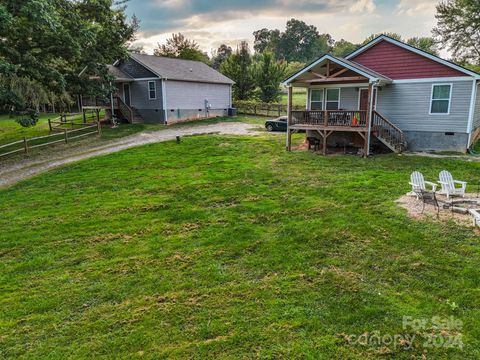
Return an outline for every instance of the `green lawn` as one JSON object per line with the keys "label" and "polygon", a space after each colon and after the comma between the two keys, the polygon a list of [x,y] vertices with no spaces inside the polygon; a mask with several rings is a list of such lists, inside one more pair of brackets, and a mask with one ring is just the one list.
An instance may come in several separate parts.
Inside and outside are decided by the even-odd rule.
{"label": "green lawn", "polygon": [[[7,115],[0,115],[0,145],[5,144],[19,140],[23,139],[23,137],[29,138],[39,136],[48,135],[49,133],[48,119],[55,120],[59,121],[60,114],[48,113],[50,114],[42,114],[40,115],[38,123],[34,126],[26,128],[21,126],[14,119]],[[82,121],[81,115],[74,121]],[[91,117],[90,112],[87,116]],[[69,121],[71,121],[69,117]]]}
{"label": "green lawn", "polygon": [[49,134],[48,119],[53,119],[57,118],[60,114],[42,114],[39,119],[38,123],[34,127],[25,128],[20,125],[12,118],[7,115],[0,115],[0,145],[20,140],[24,137],[32,137],[45,135]]}
{"label": "green lawn", "polygon": [[[409,173],[415,169],[434,179],[439,170],[447,168],[458,178],[474,183],[480,176],[479,163],[392,155],[367,159],[343,156],[322,157],[304,151],[285,153],[283,136],[243,137],[209,136],[185,137],[179,146],[174,142],[154,144],[88,160],[41,175],[0,192],[0,309],[0,357],[5,358],[206,358],[261,358],[354,359],[394,357],[401,359],[425,358],[474,359],[480,357],[479,237],[471,230],[454,224],[411,220],[393,201],[408,190]],[[462,321],[463,348],[423,347],[427,335],[420,331],[409,351],[400,346],[350,343],[345,334],[415,335],[415,330],[402,328],[402,316],[428,319],[453,317]]]}

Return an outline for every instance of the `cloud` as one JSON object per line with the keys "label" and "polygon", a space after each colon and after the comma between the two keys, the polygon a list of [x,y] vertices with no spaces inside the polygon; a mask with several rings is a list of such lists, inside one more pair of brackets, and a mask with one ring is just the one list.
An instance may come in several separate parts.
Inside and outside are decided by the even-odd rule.
{"label": "cloud", "polygon": [[287,21],[292,18],[296,18],[316,26],[320,33],[329,33],[337,40],[342,38],[357,43],[374,33],[387,32],[397,32],[405,37],[422,36],[429,36],[435,21],[434,17],[436,0],[219,0],[215,1],[197,0],[129,0],[128,11],[131,16],[134,12],[140,20],[140,30],[135,45],[142,45],[146,51],[152,53],[158,42],[162,43],[173,33],[181,32],[198,43],[203,50],[209,52],[224,43],[235,48],[240,41],[245,40],[252,44],[253,40],[252,32],[262,28],[278,29],[283,30]]}
{"label": "cloud", "polygon": [[376,8],[376,6],[373,0],[358,0],[357,2],[353,4],[350,8],[350,12],[355,13],[365,13],[363,12],[369,13],[373,13]]}

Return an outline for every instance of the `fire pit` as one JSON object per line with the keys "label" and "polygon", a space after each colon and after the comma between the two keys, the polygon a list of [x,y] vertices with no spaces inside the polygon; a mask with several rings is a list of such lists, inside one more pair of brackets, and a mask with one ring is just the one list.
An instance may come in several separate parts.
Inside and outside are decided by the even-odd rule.
{"label": "fire pit", "polygon": [[445,209],[449,209],[453,212],[466,215],[469,214],[473,216],[473,222],[474,226],[480,225],[480,199],[464,199],[460,199],[452,200],[444,202],[443,207]]}

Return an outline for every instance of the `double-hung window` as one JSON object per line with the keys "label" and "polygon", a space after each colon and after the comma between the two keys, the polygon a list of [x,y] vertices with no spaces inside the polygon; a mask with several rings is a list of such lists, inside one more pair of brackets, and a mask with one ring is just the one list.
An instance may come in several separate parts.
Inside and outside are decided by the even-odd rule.
{"label": "double-hung window", "polygon": [[326,110],[339,110],[340,100],[340,89],[336,88],[332,88],[330,89],[326,89]]}
{"label": "double-hung window", "polygon": [[452,88],[452,84],[434,84],[432,87],[431,101],[430,108],[430,114],[444,114],[448,115],[450,111],[451,96]]}
{"label": "double-hung window", "polygon": [[310,109],[313,110],[323,110],[323,101],[324,93],[323,89],[312,89],[310,92]]}
{"label": "double-hung window", "polygon": [[156,99],[156,86],[155,81],[149,81],[148,84],[148,86],[149,100],[153,100]]}

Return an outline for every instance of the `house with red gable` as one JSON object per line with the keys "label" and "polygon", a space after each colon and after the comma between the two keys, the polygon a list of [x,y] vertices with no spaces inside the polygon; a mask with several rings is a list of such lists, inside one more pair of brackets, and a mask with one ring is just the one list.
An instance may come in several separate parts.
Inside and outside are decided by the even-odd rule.
{"label": "house with red gable", "polygon": [[[288,87],[290,101],[288,118],[287,149],[291,149],[291,133],[305,129],[308,139],[316,139],[325,154],[333,147],[342,148],[354,145],[361,146],[364,155],[368,155],[372,149],[384,147],[399,153],[404,150],[419,151],[466,151],[480,136],[480,74],[394,39],[385,35],[381,35],[342,59],[326,54],[292,76],[283,83]],[[293,87],[306,88],[308,96],[305,110],[293,112],[291,102]]]}

